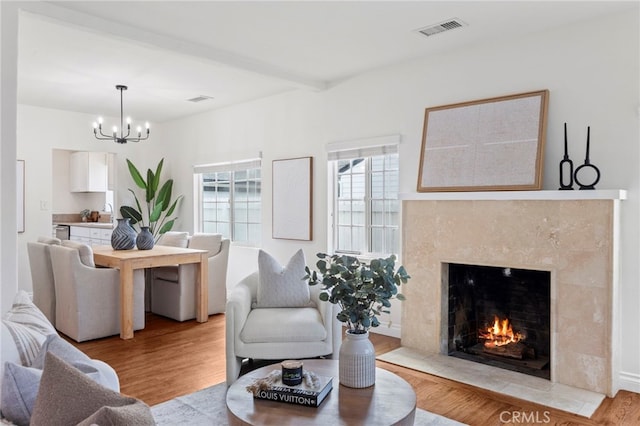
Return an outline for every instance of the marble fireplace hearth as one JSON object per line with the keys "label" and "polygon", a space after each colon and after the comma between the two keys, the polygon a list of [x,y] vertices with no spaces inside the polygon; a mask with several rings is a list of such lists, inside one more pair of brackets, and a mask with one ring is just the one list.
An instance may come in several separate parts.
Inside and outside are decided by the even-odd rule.
{"label": "marble fireplace hearth", "polygon": [[412,277],[410,284],[402,289],[408,299],[404,302],[401,341],[403,348],[422,355],[441,357],[447,355],[447,302],[446,264],[451,263],[531,269],[551,272],[551,383],[582,389],[613,397],[619,388],[617,381],[619,368],[617,364],[619,343],[616,339],[615,325],[618,319],[617,293],[618,263],[617,259],[619,202],[626,197],[624,191],[606,191],[530,191],[462,193],[428,193],[403,195],[403,263]]}

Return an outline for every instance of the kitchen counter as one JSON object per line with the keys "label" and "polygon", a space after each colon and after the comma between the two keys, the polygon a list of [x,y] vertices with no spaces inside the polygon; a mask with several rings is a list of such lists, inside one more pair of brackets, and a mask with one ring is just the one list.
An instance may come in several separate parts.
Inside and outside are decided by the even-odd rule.
{"label": "kitchen counter", "polygon": [[57,225],[61,225],[74,226],[90,228],[111,229],[115,228],[113,224],[109,222],[58,222]]}

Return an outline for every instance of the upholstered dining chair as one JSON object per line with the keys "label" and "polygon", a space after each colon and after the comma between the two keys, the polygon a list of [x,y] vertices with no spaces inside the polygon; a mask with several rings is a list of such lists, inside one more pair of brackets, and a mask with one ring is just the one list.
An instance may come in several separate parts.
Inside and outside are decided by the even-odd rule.
{"label": "upholstered dining chair", "polygon": [[[189,264],[153,268],[149,270],[151,277],[151,311],[156,314],[168,317],[180,321],[190,320],[196,318],[196,265]],[[226,280],[230,243],[230,239],[223,239],[221,234],[197,233],[191,236],[183,235],[187,233],[174,232],[169,235],[165,234],[158,242],[159,245],[168,245],[205,250],[209,251],[208,266],[208,315],[211,315],[224,312],[226,305]]]}
{"label": "upholstered dining chair", "polygon": [[[120,270],[108,268],[96,268],[93,259],[93,251],[89,245],[73,241],[63,241],[62,246],[51,246],[50,251],[55,284],[56,302],[56,330],[79,342],[120,334]],[[144,270],[134,270],[133,298],[134,319],[133,330],[139,330],[145,328],[144,295]]]}
{"label": "upholstered dining chair", "polygon": [[[292,268],[291,261],[286,267],[294,271],[288,275],[290,286],[284,285],[286,272],[276,267],[272,273],[264,273],[264,264],[260,264],[260,270],[244,278],[229,293],[225,315],[226,337],[226,376],[227,386],[233,384],[239,376],[244,359],[275,360],[313,358],[323,356],[330,356],[334,359],[338,359],[342,338],[341,323],[337,320],[338,306],[318,299],[322,286],[309,286],[301,279],[304,275],[304,258],[302,258],[302,268]],[[290,297],[295,291],[294,286],[303,291],[302,296],[294,300]],[[270,296],[264,293],[277,288]],[[264,255],[262,250],[258,259]]]}
{"label": "upholstered dining chair", "polygon": [[49,248],[51,244],[60,245],[62,240],[55,238],[39,237],[36,242],[27,242],[27,248],[32,281],[33,299],[34,304],[43,312],[51,324],[55,326],[55,317],[56,303],[54,279]]}

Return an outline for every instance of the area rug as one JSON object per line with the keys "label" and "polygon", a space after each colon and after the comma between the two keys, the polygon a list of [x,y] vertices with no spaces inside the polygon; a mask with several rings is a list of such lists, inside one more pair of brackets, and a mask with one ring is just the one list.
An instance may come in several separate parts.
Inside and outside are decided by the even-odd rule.
{"label": "area rug", "polygon": [[[174,426],[178,425],[199,426],[223,426],[228,425],[226,405],[226,392],[227,388],[225,383],[221,383],[185,396],[179,397],[151,407],[152,412],[158,426]],[[424,426],[430,425],[437,426],[462,425],[462,424],[438,415],[420,409],[416,409],[415,425]]]}

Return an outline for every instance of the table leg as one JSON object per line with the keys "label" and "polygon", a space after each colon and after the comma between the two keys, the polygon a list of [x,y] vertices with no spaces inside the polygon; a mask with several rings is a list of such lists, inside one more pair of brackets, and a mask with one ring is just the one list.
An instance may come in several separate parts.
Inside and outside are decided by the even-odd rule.
{"label": "table leg", "polygon": [[202,253],[201,260],[198,265],[196,289],[196,302],[197,300],[196,318],[197,322],[208,322],[208,253]]}
{"label": "table leg", "polygon": [[120,317],[121,326],[120,337],[123,339],[129,339],[133,338],[133,287],[133,272],[132,265],[128,262],[122,262],[120,269],[120,299],[121,319]]}

